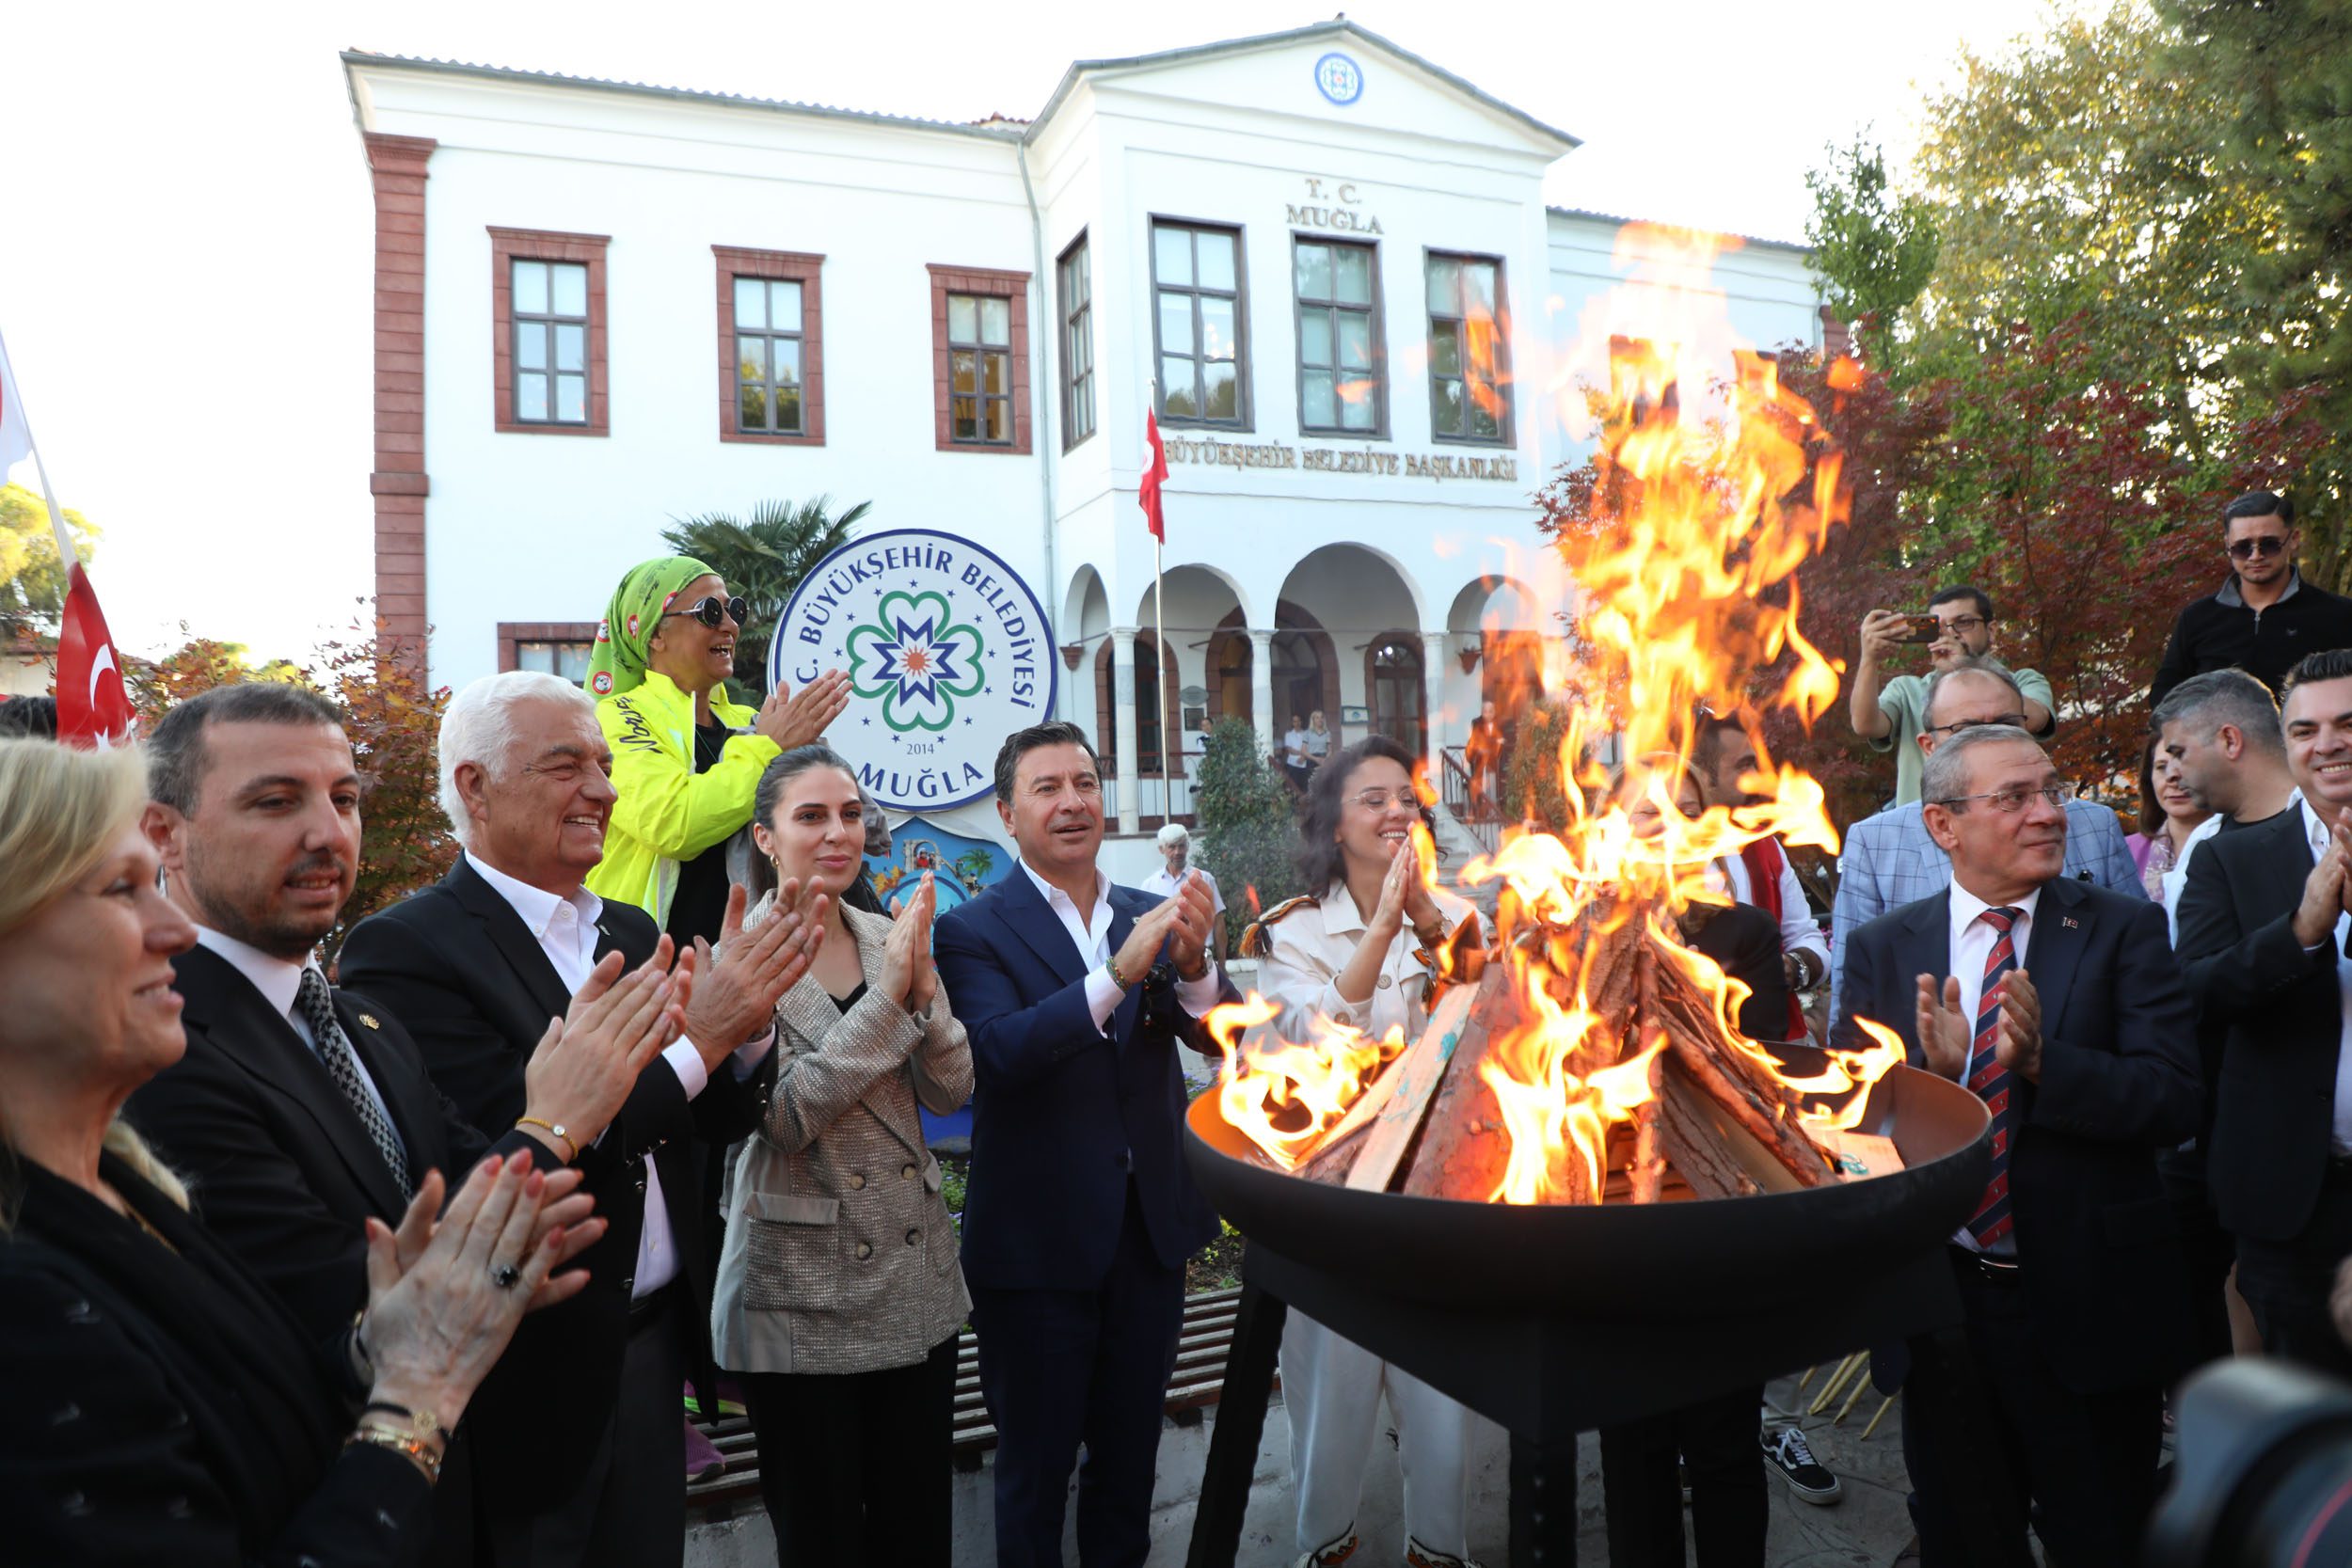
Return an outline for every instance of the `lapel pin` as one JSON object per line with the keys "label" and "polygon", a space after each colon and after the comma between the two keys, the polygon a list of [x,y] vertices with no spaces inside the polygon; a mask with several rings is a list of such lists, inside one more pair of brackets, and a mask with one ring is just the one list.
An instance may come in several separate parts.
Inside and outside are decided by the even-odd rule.
{"label": "lapel pin", "polygon": [[358,1017],[358,1022],[364,1027],[371,1030],[380,1030],[381,1026],[378,1021],[371,1014],[361,1013]]}
{"label": "lapel pin", "polygon": [[2072,917],[2061,917],[2061,925],[2063,928],[2074,929],[2080,928],[2077,920]]}

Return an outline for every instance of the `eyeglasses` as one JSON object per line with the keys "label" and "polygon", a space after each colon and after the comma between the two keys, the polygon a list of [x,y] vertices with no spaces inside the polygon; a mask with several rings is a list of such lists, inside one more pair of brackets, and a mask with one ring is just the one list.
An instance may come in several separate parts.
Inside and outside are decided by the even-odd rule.
{"label": "eyeglasses", "polygon": [[661,618],[679,616],[691,618],[707,627],[717,629],[729,618],[739,627],[748,622],[748,605],[746,600],[739,596],[723,600],[715,596],[707,596],[687,609],[667,610]]}
{"label": "eyeglasses", "polygon": [[1400,802],[1417,810],[1420,803],[1418,797],[1411,790],[1394,791],[1384,788],[1374,788],[1361,791],[1345,799],[1373,813],[1384,812],[1394,802]]}
{"label": "eyeglasses", "polygon": [[2032,800],[2039,798],[2054,808],[2062,809],[2069,793],[2063,786],[2050,786],[2038,789],[2015,789],[1938,800],[1929,802],[1949,807],[1957,807],[1969,801],[1981,800],[1991,802],[1994,810],[2005,814],[2014,814],[2023,810]]}
{"label": "eyeglasses", "polygon": [[2010,713],[1984,719],[1968,719],[1942,725],[1926,727],[1923,733],[1941,735],[1955,734],[1963,729],[1989,726],[2027,727],[2026,716],[2021,713]]}
{"label": "eyeglasses", "polygon": [[2286,538],[2282,535],[2259,535],[2233,541],[2227,546],[2228,554],[2236,560],[2249,560],[2260,557],[2265,558],[2283,552],[2286,547]]}
{"label": "eyeglasses", "polygon": [[1971,615],[1955,617],[1941,623],[1942,631],[1948,634],[1964,637],[1986,626],[1987,622],[1983,617]]}

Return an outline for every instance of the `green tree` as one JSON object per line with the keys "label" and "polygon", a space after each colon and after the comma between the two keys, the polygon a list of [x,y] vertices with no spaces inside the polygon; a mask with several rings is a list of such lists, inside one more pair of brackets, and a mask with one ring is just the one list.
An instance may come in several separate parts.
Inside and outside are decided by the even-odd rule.
{"label": "green tree", "polygon": [[2266,207],[2265,243],[2244,256],[2232,294],[2240,310],[2276,322],[2269,335],[2241,338],[2229,346],[2233,374],[2276,392],[2305,386],[2319,387],[2317,416],[2332,436],[2295,485],[2303,511],[2327,526],[2305,530],[2320,559],[2306,564],[2340,588],[2352,580],[2352,541],[2347,541],[2347,512],[2352,510],[2352,10],[2340,0],[2157,0],[2179,30],[2156,67],[2191,86],[2209,108],[2218,132],[2211,156],[2228,182],[2261,191]]}
{"label": "green tree", "polygon": [[2062,15],[2049,31],[1996,55],[1963,55],[1960,85],[1926,103],[1917,175],[1940,241],[1937,261],[1919,309],[1925,374],[1967,375],[1970,361],[2002,349],[2017,327],[2041,336],[2074,323],[2091,368],[2156,400],[2155,436],[2194,467],[2229,463],[2217,435],[2267,404],[2267,388],[2256,386],[2252,406],[2235,347],[2273,336],[2285,321],[2280,302],[2248,292],[2249,269],[2279,241],[2278,193],[2226,156],[2233,113],[2206,61],[2184,75],[2168,49],[2177,35],[2140,0],[2122,0],[2098,16]]}
{"label": "green tree", "polygon": [[1228,939],[1236,948],[1243,930],[1262,911],[1305,891],[1293,860],[1298,837],[1293,793],[1268,759],[1259,752],[1255,731],[1248,721],[1227,717],[1214,725],[1205,746],[1195,794],[1195,805],[1201,839],[1200,863],[1226,894]]}
{"label": "green tree", "polygon": [[[57,626],[67,589],[67,575],[59,556],[43,498],[22,484],[0,485],[0,626],[22,622],[48,631]],[[87,564],[100,533],[80,513],[68,507],[64,517],[78,558]]]}
{"label": "green tree", "polygon": [[1898,325],[1923,292],[1936,263],[1938,242],[1933,216],[1923,198],[1896,191],[1889,182],[1882,148],[1857,138],[1849,148],[1831,148],[1828,166],[1808,172],[1806,182],[1815,204],[1805,233],[1828,303],[1869,340],[1883,374],[1895,347]]}
{"label": "green tree", "polygon": [[731,592],[746,599],[750,616],[737,641],[734,685],[739,700],[755,704],[766,695],[769,651],[777,624],[793,593],[818,562],[849,541],[854,528],[869,512],[871,501],[862,501],[834,515],[829,495],[803,502],[763,501],[743,519],[727,513],[709,513],[676,521],[661,536],[676,552],[704,562],[725,579]]}

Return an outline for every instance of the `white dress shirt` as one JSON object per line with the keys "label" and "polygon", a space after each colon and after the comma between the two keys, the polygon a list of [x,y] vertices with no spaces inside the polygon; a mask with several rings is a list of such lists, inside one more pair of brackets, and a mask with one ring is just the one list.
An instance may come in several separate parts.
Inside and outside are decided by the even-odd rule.
{"label": "white dress shirt", "polygon": [[[315,962],[298,963],[281,958],[199,924],[197,928],[199,943],[230,964],[257,990],[275,1011],[289,1022],[296,1035],[315,1054],[318,1047],[307,1019],[296,1006],[304,970],[317,968]],[[358,1082],[384,1118],[395,1140],[401,1138],[400,1130],[355,1044],[351,1052]]]}
{"label": "white dress shirt", "polygon": [[[1951,974],[1961,981],[1961,1015],[1971,1036],[1970,1050],[1973,1055],[1973,1037],[1987,961],[2001,934],[1992,925],[1979,918],[1992,906],[1953,880],[1949,899]],[[2009,933],[2018,968],[2024,967],[2040,891],[2039,887],[2010,907],[2019,910]],[[1964,1224],[1953,1237],[1954,1243],[1973,1251],[1986,1251]],[[1993,1257],[2014,1257],[2015,1250],[2014,1228],[1990,1250]],[[1965,1085],[1969,1074],[1963,1064],[1961,1081]],[[2012,1163],[2015,1154],[2013,1140],[2010,1152]]]}
{"label": "white dress shirt", "polygon": [[[2340,1046],[2335,1079],[2330,1141],[2331,1152],[2338,1155],[2352,1154],[2352,959],[2344,956],[2347,934],[2352,932],[2352,914],[2339,913],[2328,940],[2333,944],[2340,998]],[[2298,798],[2296,804],[2314,860],[2327,851],[2329,832],[2307,801]]]}
{"label": "white dress shirt", "polygon": [[[1138,884],[1140,891],[1164,898],[1173,896],[1179,885],[1180,878],[1169,873],[1164,865]],[[1225,912],[1226,905],[1214,875],[1200,867],[1187,867],[1188,871],[1198,871],[1211,895],[1214,913],[1220,915]]]}
{"label": "white dress shirt", "polygon": [[[551,963],[566,990],[576,991],[588,978],[595,966],[602,900],[582,886],[564,897],[511,877],[467,851],[466,862],[514,909]],[[679,1265],[655,1161],[645,1159],[644,1210],[631,1298],[641,1299],[675,1279]],[[698,1049],[683,1036],[661,1053],[690,1101],[707,1086],[707,1074]],[[731,1066],[739,1079],[748,1077],[774,1044],[773,1028],[735,1053]]]}
{"label": "white dress shirt", "polygon": [[[1784,851],[1779,878],[1780,930],[1783,955],[1802,950],[1811,951],[1820,960],[1819,974],[1828,975],[1830,957],[1829,943],[1813,916],[1802,883]],[[1728,894],[1736,902],[1756,905],[1759,902],[1754,895],[1752,881],[1746,862],[1735,852],[1719,858]]]}
{"label": "white dress shirt", "polygon": [[[1089,1011],[1098,1032],[1107,1036],[1107,1022],[1127,993],[1112,982],[1105,967],[1111,956],[1110,936],[1113,914],[1108,896],[1111,883],[1096,869],[1096,893],[1091,910],[1082,914],[1074,901],[1023,863],[1017,863],[1069,934],[1082,960],[1089,966],[1085,985]],[[1210,964],[1199,979],[1178,981],[1176,996],[1186,1011],[1198,1018],[1216,1004],[1218,981],[1215,966]]]}

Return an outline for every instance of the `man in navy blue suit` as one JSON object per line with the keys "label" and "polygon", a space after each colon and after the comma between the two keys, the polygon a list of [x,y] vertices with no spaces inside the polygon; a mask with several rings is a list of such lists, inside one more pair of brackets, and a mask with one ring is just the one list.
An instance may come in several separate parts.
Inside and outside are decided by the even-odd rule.
{"label": "man in navy blue suit", "polygon": [[1966,1316],[1963,1332],[1914,1341],[1905,1392],[1904,1446],[1925,1568],[2025,1561],[2028,1501],[2053,1563],[2137,1562],[2138,1531],[2156,1493],[2164,1386],[2185,1365],[2191,1336],[2185,1259],[2154,1156],[2197,1131],[2202,1104],[2191,1006],[2158,905],[2064,877],[2067,790],[2039,745],[2021,728],[1986,724],[1952,735],[1929,757],[1923,783],[1926,828],[1951,861],[1950,886],[1863,925],[1848,942],[1839,1043],[1865,1044],[1852,1020],[1869,1017],[1903,1036],[1913,1064],[1963,1083],[1984,1100],[1994,1120],[1992,1180],[1947,1251]]}
{"label": "man in navy blue suit", "polygon": [[1199,1021],[1218,1001],[1234,999],[1207,958],[1212,899],[1197,875],[1165,899],[1113,884],[1096,867],[1104,817],[1097,758],[1078,727],[1058,721],[1024,730],[1008,738],[995,764],[997,808],[1021,854],[1017,869],[968,904],[940,915],[932,941],[940,980],[970,1035],[976,1065],[973,1153],[961,1256],[978,1342],[980,1384],[998,1433],[993,1494],[1000,1568],[1059,1568],[1068,1480],[1083,1442],[1076,1536],[1084,1568],[1130,1568],[1144,1561],[1162,1411],[1182,1323],[1184,1263],[1216,1233],[1216,1216],[1193,1185],[1179,1146],[1184,1102],[1177,1049],[1215,1050]]}

